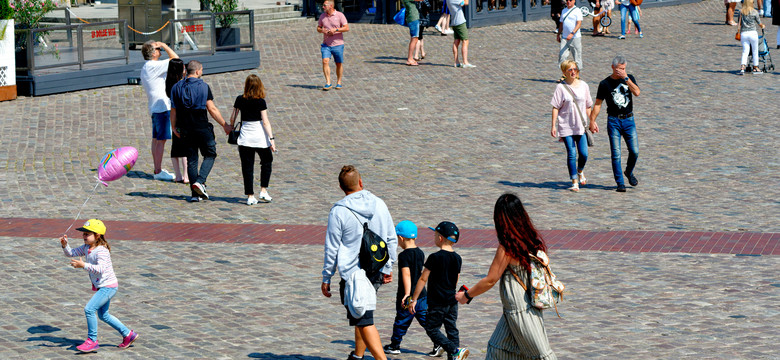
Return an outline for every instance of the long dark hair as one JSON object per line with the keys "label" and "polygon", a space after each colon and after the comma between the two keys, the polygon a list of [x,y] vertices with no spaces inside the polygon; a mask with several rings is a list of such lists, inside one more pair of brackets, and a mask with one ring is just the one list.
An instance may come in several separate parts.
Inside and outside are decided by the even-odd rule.
{"label": "long dark hair", "polygon": [[506,251],[512,258],[517,259],[524,268],[530,272],[530,265],[528,261],[528,254],[536,255],[538,250],[547,251],[547,248],[544,242],[533,225],[521,201],[515,194],[509,193],[505,193],[499,197],[495,205],[494,212],[494,221],[499,243],[504,247]]}
{"label": "long dark hair", "polygon": [[168,67],[166,81],[166,88],[165,90],[168,97],[170,98],[171,90],[174,85],[183,78],[184,66],[184,62],[180,59],[176,58],[170,60]]}

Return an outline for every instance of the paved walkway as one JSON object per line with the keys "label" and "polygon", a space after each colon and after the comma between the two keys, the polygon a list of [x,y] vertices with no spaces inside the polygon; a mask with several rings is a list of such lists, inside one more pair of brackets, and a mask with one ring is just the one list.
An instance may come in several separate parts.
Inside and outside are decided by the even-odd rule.
{"label": "paved walkway", "polygon": [[[636,104],[640,143],[639,186],[623,194],[614,192],[606,134],[598,134],[586,170],[590,183],[578,194],[567,192],[564,147],[549,137],[550,97],[559,71],[554,64],[557,52],[549,20],[470,30],[471,60],[478,69],[453,69],[449,38],[426,34],[427,58],[418,69],[402,66],[408,36],[401,26],[354,24],[347,38],[345,90],[322,92],[318,47],[320,40],[311,21],[258,27],[261,69],[205,77],[224,116],[249,73],[259,74],[268,90],[269,114],[279,146],[270,187],[273,203],[245,206],[236,148],[219,141],[217,163],[208,182],[213,201],[186,203],[186,187],[152,180],[145,95],[140,87],[122,86],[17,100],[0,105],[0,215],[0,256],[5,280],[0,285],[0,358],[69,358],[85,333],[82,307],[90,295],[85,273],[68,268],[55,238],[66,229],[94,187],[95,166],[104,152],[123,145],[139,148],[139,161],[129,175],[97,190],[79,218],[100,217],[108,222],[115,266],[121,285],[111,311],[143,336],[131,350],[117,351],[118,335],[101,325],[101,358],[180,358],[343,359],[353,344],[337,300],[323,298],[319,291],[323,228],[330,205],[341,197],[335,176],[343,163],[358,165],[367,188],[385,199],[396,221],[408,218],[422,226],[448,219],[460,225],[472,240],[457,247],[465,262],[460,282],[470,286],[486,273],[495,244],[491,237],[493,202],[504,191],[518,192],[550,246],[556,272],[569,288],[560,319],[548,313],[546,319],[552,345],[561,359],[778,359],[776,325],[780,303],[777,247],[780,230],[780,191],[772,182],[778,171],[775,125],[778,74],[737,77],[740,49],[733,39],[734,27],[722,26],[723,3],[709,2],[644,10],[645,39],[584,38],[584,78],[594,91],[615,53],[625,53],[643,91]],[[500,310],[497,290],[492,290],[461,310],[462,340],[480,360]],[[394,283],[381,289],[377,322],[384,341],[391,332]],[[401,359],[423,359],[431,344],[416,326],[404,342]],[[420,242],[427,254],[433,250],[424,236]],[[778,28],[768,25],[767,38],[773,39]]]}

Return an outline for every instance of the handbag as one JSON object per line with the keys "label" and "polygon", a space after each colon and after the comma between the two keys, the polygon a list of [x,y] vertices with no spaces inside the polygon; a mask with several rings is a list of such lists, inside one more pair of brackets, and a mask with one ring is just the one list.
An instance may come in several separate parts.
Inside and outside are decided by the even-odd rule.
{"label": "handbag", "polygon": [[531,268],[529,276],[530,287],[525,285],[511,267],[507,267],[508,269],[526,292],[532,289],[529,294],[532,306],[541,310],[554,308],[559,318],[560,316],[557,309],[557,303],[563,299],[563,293],[565,289],[565,285],[559,281],[549,266],[549,260],[544,251],[539,250],[536,256],[529,254],[529,261]]}
{"label": "handbag", "polygon": [[577,104],[578,100],[575,94],[574,93],[567,84],[563,84],[565,88],[569,91],[574,100],[574,106],[577,110],[577,112],[579,115],[581,119],[583,126],[585,129],[585,134],[587,139],[587,143],[588,147],[593,146],[593,139],[592,135],[588,132],[588,128],[583,115]]}
{"label": "handbag", "polygon": [[231,131],[228,135],[228,139],[227,142],[228,144],[237,145],[237,142],[240,135],[241,123],[243,122],[239,121],[238,126]]}
{"label": "handbag", "polygon": [[630,4],[636,6],[640,6],[642,4],[643,0],[630,0]]}
{"label": "handbag", "polygon": [[405,8],[401,8],[401,10],[396,13],[393,18],[396,23],[403,26],[408,26],[405,22],[406,8],[404,7]]}
{"label": "handbag", "polygon": [[735,40],[740,41],[741,41],[741,27],[742,19],[742,15],[740,12],[740,16],[738,30],[735,35]]}

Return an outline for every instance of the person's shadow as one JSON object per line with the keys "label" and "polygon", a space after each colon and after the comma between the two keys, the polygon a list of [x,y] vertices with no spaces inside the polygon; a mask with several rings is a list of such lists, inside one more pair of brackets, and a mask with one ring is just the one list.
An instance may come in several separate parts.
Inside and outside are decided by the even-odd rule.
{"label": "person's shadow", "polygon": [[259,353],[255,352],[247,355],[247,357],[254,359],[281,360],[337,360],[334,358],[330,358],[315,356],[311,356],[299,354],[287,354],[263,353]]}
{"label": "person's shadow", "polygon": [[[77,350],[75,347],[84,341],[80,339],[71,339],[66,337],[62,337],[47,335],[40,335],[38,336],[33,336],[26,339],[29,342],[42,342],[36,346],[43,347],[63,347],[69,350]],[[59,328],[47,325],[39,325],[27,329],[27,332],[31,334],[48,334],[62,330]]]}
{"label": "person's shadow", "polygon": [[[571,185],[570,183],[563,181],[552,181],[536,183],[532,182],[515,182],[503,180],[496,182],[502,185],[523,188],[543,188],[557,190],[567,190]],[[614,190],[615,186],[610,186],[598,185],[588,182],[588,184],[583,186],[590,189],[610,190]]]}

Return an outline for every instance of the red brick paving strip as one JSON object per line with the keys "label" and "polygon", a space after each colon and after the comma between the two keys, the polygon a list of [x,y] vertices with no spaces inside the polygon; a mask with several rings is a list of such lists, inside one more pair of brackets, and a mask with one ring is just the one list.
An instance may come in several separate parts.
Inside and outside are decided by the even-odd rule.
{"label": "red brick paving strip", "polygon": [[[723,253],[745,255],[780,255],[780,233],[707,232],[633,231],[542,230],[541,234],[551,249],[568,250],[643,252]],[[108,231],[107,236],[109,240],[135,240],[185,242],[320,245],[324,242],[325,226],[313,225],[235,224],[179,223],[113,221],[106,221]],[[0,236],[17,237],[55,238],[71,224],[72,220],[56,219],[0,218]],[[497,244],[494,231],[487,229],[463,229],[458,247],[473,248],[494,248]],[[421,227],[420,246],[433,246],[429,230]],[[75,230],[84,220],[78,220],[68,234],[71,238],[79,238],[80,234]]]}

